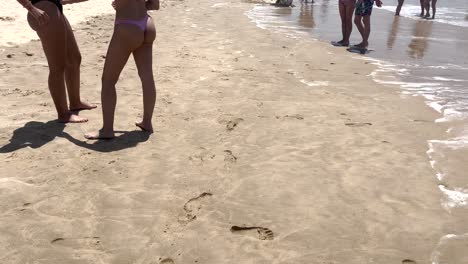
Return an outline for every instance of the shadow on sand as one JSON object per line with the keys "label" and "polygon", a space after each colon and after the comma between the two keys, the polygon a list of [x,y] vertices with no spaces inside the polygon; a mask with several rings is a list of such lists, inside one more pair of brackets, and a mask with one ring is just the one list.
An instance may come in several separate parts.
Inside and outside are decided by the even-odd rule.
{"label": "shadow on sand", "polygon": [[64,131],[65,125],[56,121],[42,122],[32,121],[27,123],[22,127],[15,130],[9,144],[0,147],[0,153],[9,153],[24,148],[29,147],[34,149],[39,148],[52,141],[57,137],[63,137],[78,146],[99,152],[110,152],[117,151],[137,146],[140,143],[147,141],[151,137],[149,133],[141,131],[116,131],[117,137],[111,140],[101,140],[90,143],[76,139]]}
{"label": "shadow on sand", "polygon": [[7,145],[0,147],[0,153],[7,153],[15,151],[26,147],[30,147],[34,149],[39,148],[51,141],[56,137],[61,136],[64,132],[65,124],[54,121],[50,121],[46,123],[39,122],[35,121],[32,121],[27,123],[22,127],[15,130],[12,137]]}
{"label": "shadow on sand", "polygon": [[[63,137],[67,139],[71,142],[80,147],[86,148],[94,151],[101,152],[109,152],[118,151],[129,148],[135,147],[140,143],[146,142],[149,138],[151,134],[147,132],[141,131],[115,131],[116,134],[121,134],[110,140],[83,141],[73,138],[68,134],[64,132]],[[91,141],[93,143],[87,143]]]}

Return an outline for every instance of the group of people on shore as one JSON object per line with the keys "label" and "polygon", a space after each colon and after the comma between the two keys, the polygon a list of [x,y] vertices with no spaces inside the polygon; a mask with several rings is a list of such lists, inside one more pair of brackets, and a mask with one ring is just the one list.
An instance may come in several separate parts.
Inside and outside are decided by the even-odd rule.
{"label": "group of people on shore", "polygon": [[[435,19],[436,9],[437,0],[420,0],[421,11],[420,16],[420,17],[428,19],[429,18]],[[395,14],[395,16],[399,16],[403,5],[405,0],[398,0],[398,3],[397,8]],[[430,10],[432,7],[432,18],[430,15]]]}
{"label": "group of people on shore", "polygon": [[[99,131],[84,135],[89,139],[109,139],[114,137],[114,116],[117,98],[115,86],[123,69],[131,55],[133,55],[142,84],[143,92],[143,119],[135,124],[144,131],[153,132],[152,117],[156,99],[156,91],[152,67],[152,51],[153,43],[156,37],[156,30],[152,18],[148,15],[147,10],[159,10],[159,0],[114,0],[112,5],[116,11],[116,15],[114,31],[108,48],[102,75],[102,85],[101,96],[103,119],[103,127]],[[87,122],[88,119],[78,115],[78,111],[94,109],[96,106],[82,101],[80,95],[80,73],[81,55],[72,29],[63,11],[63,5],[83,2],[89,0],[17,0],[28,12],[27,20],[30,26],[37,34],[41,41],[44,52],[47,59],[49,68],[48,87],[58,115],[59,122],[68,123],[78,123]],[[69,105],[67,101],[68,94]]]}
{"label": "group of people on shore", "polygon": [[[350,38],[353,27],[353,13],[354,15],[354,23],[358,29],[358,30],[361,35],[362,39],[361,43],[352,46],[351,49],[356,49],[362,52],[367,51],[369,36],[370,36],[371,22],[370,18],[373,10],[374,1],[379,8],[383,4],[381,0],[339,0],[339,9],[342,25],[342,38],[340,41],[332,42],[333,45],[347,47],[350,45]],[[432,7],[432,19],[435,18],[437,0],[420,0],[421,10],[420,16],[424,18],[431,18],[429,14],[431,6]],[[398,5],[396,11],[395,16],[399,16],[405,0],[398,0]]]}

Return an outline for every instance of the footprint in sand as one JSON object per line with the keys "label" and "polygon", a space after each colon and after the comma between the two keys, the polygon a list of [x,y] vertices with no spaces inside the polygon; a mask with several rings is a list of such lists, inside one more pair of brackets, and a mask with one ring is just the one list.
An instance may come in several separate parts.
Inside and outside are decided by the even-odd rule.
{"label": "footprint in sand", "polygon": [[189,155],[189,160],[193,163],[199,165],[203,165],[206,161],[213,160],[216,156],[216,155],[205,148],[201,147],[200,147],[197,153],[195,153],[190,156]]}
{"label": "footprint in sand", "polygon": [[198,196],[190,199],[185,203],[183,207],[184,213],[182,216],[180,216],[178,221],[181,223],[188,223],[193,221],[196,219],[199,212],[202,207],[201,201],[205,198],[210,197],[214,194],[208,192],[204,192]]}
{"label": "footprint in sand", "polygon": [[294,115],[285,115],[284,118],[290,118],[299,120],[303,120],[305,118],[301,115],[297,114],[292,114]]}
{"label": "footprint in sand", "polygon": [[351,122],[349,123],[345,123],[346,126],[355,127],[371,126],[373,124],[368,122],[357,123]]}
{"label": "footprint in sand", "polygon": [[175,264],[174,260],[173,260],[170,258],[166,258],[162,260],[161,259],[160,264]]}
{"label": "footprint in sand", "polygon": [[409,259],[404,259],[402,262],[402,264],[416,264],[417,262],[413,260]]}
{"label": "footprint in sand", "polygon": [[233,233],[253,233],[250,231],[257,231],[258,235],[258,239],[263,240],[273,240],[274,238],[274,233],[270,229],[261,227],[250,227],[232,226],[230,230]]}
{"label": "footprint in sand", "polygon": [[89,246],[95,247],[99,247],[101,243],[100,237],[95,236],[95,237],[72,238],[67,238],[67,239],[60,237],[54,239],[49,242],[53,244],[61,246],[73,248],[80,247],[91,247]]}
{"label": "footprint in sand", "polygon": [[229,131],[231,131],[236,127],[237,127],[240,122],[244,120],[241,118],[235,118],[235,119],[228,121],[226,125],[226,129]]}
{"label": "footprint in sand", "polygon": [[232,151],[230,150],[224,150],[225,156],[224,160],[226,163],[227,164],[232,164],[236,162],[237,161],[237,157],[233,155]]}

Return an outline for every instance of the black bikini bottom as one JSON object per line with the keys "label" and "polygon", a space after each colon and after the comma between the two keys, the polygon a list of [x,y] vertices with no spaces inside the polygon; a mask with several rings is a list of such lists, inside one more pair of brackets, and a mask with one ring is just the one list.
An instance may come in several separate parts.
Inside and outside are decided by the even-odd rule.
{"label": "black bikini bottom", "polygon": [[48,1],[54,3],[62,14],[63,14],[63,6],[60,1],[61,0],[30,0],[33,5],[41,1]]}

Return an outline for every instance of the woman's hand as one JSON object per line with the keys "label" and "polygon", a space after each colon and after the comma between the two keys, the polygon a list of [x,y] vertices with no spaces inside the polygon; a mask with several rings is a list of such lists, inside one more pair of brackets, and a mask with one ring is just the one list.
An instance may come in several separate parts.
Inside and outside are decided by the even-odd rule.
{"label": "woman's hand", "polygon": [[146,9],[149,10],[159,10],[160,6],[160,4],[159,0],[146,0]]}
{"label": "woman's hand", "polygon": [[46,12],[35,7],[34,7],[29,10],[29,14],[37,21],[38,21],[39,25],[44,25],[48,23],[49,19],[49,17]]}

